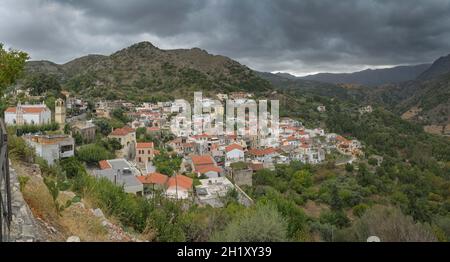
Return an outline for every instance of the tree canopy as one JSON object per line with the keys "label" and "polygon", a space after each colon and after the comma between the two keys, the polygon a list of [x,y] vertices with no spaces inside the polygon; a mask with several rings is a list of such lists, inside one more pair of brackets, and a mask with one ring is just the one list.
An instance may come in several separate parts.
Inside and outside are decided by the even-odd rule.
{"label": "tree canopy", "polygon": [[2,95],[6,87],[14,83],[20,75],[23,70],[26,61],[29,57],[27,53],[17,50],[9,49],[11,50],[5,50],[3,44],[0,43],[0,95]]}

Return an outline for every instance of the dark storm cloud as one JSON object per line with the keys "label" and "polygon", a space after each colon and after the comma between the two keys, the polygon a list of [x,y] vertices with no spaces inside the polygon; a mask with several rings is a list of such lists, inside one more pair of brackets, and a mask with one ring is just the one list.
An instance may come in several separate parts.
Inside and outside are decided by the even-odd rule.
{"label": "dark storm cloud", "polygon": [[450,0],[400,0],[396,1],[326,0],[295,1],[285,0],[194,0],[122,1],[102,0],[90,1],[86,0],[68,1],[58,0],[24,1],[7,0],[0,3],[0,40],[11,46],[28,50],[35,59],[45,58],[61,62],[88,53],[109,53],[138,41],[147,40],[162,48],[186,48],[196,46],[203,48],[213,53],[227,55],[258,70],[273,71],[286,71],[299,74],[321,71],[350,71],[371,67],[428,62],[450,52]]}

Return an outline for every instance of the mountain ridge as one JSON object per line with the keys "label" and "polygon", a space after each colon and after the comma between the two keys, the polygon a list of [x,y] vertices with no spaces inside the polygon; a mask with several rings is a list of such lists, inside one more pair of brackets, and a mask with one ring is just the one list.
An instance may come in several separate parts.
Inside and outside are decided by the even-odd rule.
{"label": "mountain ridge", "polygon": [[430,67],[417,77],[418,80],[429,80],[435,77],[448,73],[450,70],[450,54],[446,55],[448,56],[442,56],[433,62]]}
{"label": "mountain ridge", "polygon": [[48,61],[31,61],[26,64],[26,71],[27,75],[38,74],[50,74],[56,76],[61,83],[63,87],[75,92],[92,97],[125,98],[132,100],[146,98],[156,95],[169,95],[177,97],[182,97],[193,90],[202,90],[206,92],[211,90],[234,91],[264,91],[270,89],[270,83],[260,78],[248,67],[227,57],[219,55],[213,55],[199,48],[166,50],[160,49],[149,42],[140,42],[117,51],[109,55],[89,55],[80,57],[63,64],[58,64]]}
{"label": "mountain ridge", "polygon": [[351,73],[321,73],[305,76],[300,78],[308,80],[312,80],[336,84],[355,84],[372,87],[390,83],[397,83],[415,79],[417,77],[422,73],[429,68],[431,64],[424,63],[426,64],[422,64],[407,66],[398,66],[389,68],[377,69],[368,69]]}

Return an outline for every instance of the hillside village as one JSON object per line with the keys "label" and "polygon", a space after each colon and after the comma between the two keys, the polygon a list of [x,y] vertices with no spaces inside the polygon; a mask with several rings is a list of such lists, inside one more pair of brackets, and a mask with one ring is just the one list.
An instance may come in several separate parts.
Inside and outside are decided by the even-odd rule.
{"label": "hillside village", "polygon": [[[184,258],[192,250],[207,252],[208,248],[189,248],[197,242],[264,243],[259,248],[225,246],[231,258],[269,249],[272,242],[450,242],[450,53],[450,14],[450,0],[418,1],[412,7],[409,1],[356,1],[233,1],[46,1],[0,1],[0,69],[0,242],[184,242]],[[176,244],[171,244],[169,249],[150,251],[161,246],[150,244],[141,252],[119,248],[106,254],[113,256],[121,250],[129,259],[135,254],[168,258]],[[269,253],[272,258],[287,255],[276,247]],[[329,253],[311,249],[314,257]],[[211,257],[224,255],[210,248]],[[12,252],[32,256],[32,252],[19,252],[7,249]]]}
{"label": "hillside village", "polygon": [[[161,50],[147,43],[139,43],[109,56],[88,56],[67,65],[59,65],[45,62],[29,63],[23,78],[4,90],[1,103],[8,134],[8,157],[16,195],[24,194],[22,200],[12,203],[18,209],[27,208],[42,229],[44,237],[30,237],[29,218],[15,217],[20,239],[56,241],[285,241],[367,241],[360,225],[379,229],[381,219],[391,226],[412,229],[415,234],[406,236],[382,232],[384,239],[432,241],[448,238],[448,162],[450,144],[445,138],[426,134],[421,126],[403,120],[397,115],[355,89],[301,80],[284,80],[276,74],[256,72],[230,59],[194,50]],[[218,62],[216,71],[195,62],[199,57]],[[223,132],[210,132],[213,127],[225,127]],[[186,102],[195,104],[193,110],[186,106]],[[179,54],[195,55],[184,59]],[[82,70],[80,75],[71,64]],[[229,111],[237,111],[237,116],[230,115]],[[55,69],[56,75],[46,71]],[[225,122],[219,120],[226,113]]]}
{"label": "hillside village", "polygon": [[[150,199],[157,194],[172,199],[193,201],[199,205],[222,206],[221,199],[232,190],[236,191],[242,204],[251,205],[253,200],[240,187],[252,186],[252,175],[259,170],[264,169],[274,170],[277,164],[288,164],[294,161],[312,165],[322,164],[330,155],[338,156],[337,166],[351,163],[364,155],[361,142],[318,128],[308,129],[299,121],[286,117],[281,118],[279,124],[279,140],[268,146],[261,146],[260,136],[230,134],[212,135],[196,132],[175,136],[170,129],[170,119],[180,112],[180,100],[162,102],[136,104],[119,100],[111,101],[99,100],[91,107],[81,98],[72,96],[69,92],[62,91],[63,97],[56,99],[54,113],[43,103],[31,105],[18,102],[16,106],[7,108],[5,112],[5,121],[7,125],[30,130],[30,126],[44,126],[53,122],[59,124],[59,131],[50,131],[24,132],[21,137],[41,157],[50,165],[67,158],[74,157],[77,153],[103,139],[115,144],[114,157],[100,160],[96,162],[87,161],[89,173],[96,178],[104,178],[123,188],[125,192]],[[204,98],[201,103],[210,104],[213,99],[223,101],[228,98],[241,103],[252,97],[251,93],[236,92],[228,94],[219,94],[214,98]],[[117,117],[117,112],[120,112],[120,118],[124,120],[122,126],[106,130],[96,125]],[[154,162],[170,161],[176,163],[174,168],[168,169]],[[316,109],[321,112],[326,110],[323,105]]]}

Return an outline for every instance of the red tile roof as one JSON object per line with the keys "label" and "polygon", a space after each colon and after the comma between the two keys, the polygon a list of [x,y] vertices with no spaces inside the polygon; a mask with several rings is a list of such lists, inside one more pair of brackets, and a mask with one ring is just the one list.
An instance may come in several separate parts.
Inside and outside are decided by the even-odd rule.
{"label": "red tile roof", "polygon": [[109,164],[107,160],[103,160],[99,161],[99,163],[100,169],[105,170],[103,169],[108,169],[112,168],[110,164]]}
{"label": "red tile roof", "polygon": [[165,175],[160,173],[151,173],[146,176],[139,176],[137,177],[140,182],[144,184],[152,184],[165,185],[168,179],[168,176]]}
{"label": "red tile roof", "polygon": [[178,175],[170,177],[167,183],[168,188],[169,187],[173,187],[177,186],[181,188],[187,189],[191,189],[193,184],[193,179],[183,175]]}
{"label": "red tile roof", "polygon": [[197,167],[195,171],[201,174],[205,174],[205,173],[213,171],[214,172],[218,172],[218,173],[222,172],[222,169],[220,167],[213,165],[204,165]]}
{"label": "red tile roof", "polygon": [[213,165],[215,164],[213,158],[211,156],[207,155],[192,155],[191,157],[192,161],[195,166],[204,165]]}
{"label": "red tile roof", "polygon": [[139,142],[141,143],[137,143],[136,146],[137,149],[148,148],[152,148],[154,147],[154,143],[152,142]]}
{"label": "red tile roof", "polygon": [[347,139],[339,135],[339,136],[336,137],[336,140],[342,143],[343,143],[347,144],[351,142]]}
{"label": "red tile roof", "polygon": [[237,149],[241,151],[243,151],[242,145],[241,147],[239,144],[232,144],[226,147],[225,148],[226,152],[229,152],[235,149]]}
{"label": "red tile roof", "polygon": [[293,136],[290,136],[285,139],[288,141],[295,141],[298,139]]}
{"label": "red tile roof", "polygon": [[269,147],[270,148],[260,149],[255,149],[249,150],[250,155],[259,156],[269,155],[277,152],[275,148]]}
{"label": "red tile roof", "polygon": [[[22,109],[23,113],[30,114],[38,114],[48,109],[44,106],[40,107],[30,107],[22,106]],[[10,107],[6,109],[5,112],[10,113],[16,113],[16,107]]]}
{"label": "red tile roof", "polygon": [[126,126],[122,128],[117,128],[112,131],[111,134],[111,135],[118,136],[124,136],[130,133],[135,132],[134,129],[131,128],[127,126]]}

